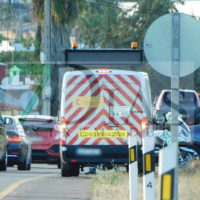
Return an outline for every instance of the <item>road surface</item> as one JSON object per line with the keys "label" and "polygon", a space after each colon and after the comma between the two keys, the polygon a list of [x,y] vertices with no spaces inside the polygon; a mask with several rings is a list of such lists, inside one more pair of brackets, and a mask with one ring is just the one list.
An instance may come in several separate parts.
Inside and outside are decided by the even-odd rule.
{"label": "road surface", "polygon": [[0,172],[0,199],[7,200],[67,200],[89,200],[90,198],[89,186],[90,182],[90,176],[86,175],[82,171],[78,177],[69,177],[65,178],[60,176],[60,169],[57,169],[57,165],[36,164],[32,164],[31,171],[18,171],[16,167],[8,167],[6,172]]}

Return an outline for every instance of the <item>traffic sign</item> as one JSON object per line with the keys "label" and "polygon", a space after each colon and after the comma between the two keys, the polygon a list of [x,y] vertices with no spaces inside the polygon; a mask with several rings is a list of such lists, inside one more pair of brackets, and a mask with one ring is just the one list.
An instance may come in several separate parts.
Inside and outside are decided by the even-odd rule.
{"label": "traffic sign", "polygon": [[[144,51],[146,58],[151,66],[157,71],[163,75],[171,77],[172,72],[171,68],[172,64],[172,54],[178,54],[179,52],[175,50],[172,50],[172,23],[173,13],[167,14],[159,18],[154,22],[152,24],[147,31],[144,40]],[[200,24],[197,20],[190,16],[185,14],[180,13],[180,55],[179,54],[180,60],[180,77],[185,76],[195,71],[200,65],[200,36],[199,38],[200,32]]]}

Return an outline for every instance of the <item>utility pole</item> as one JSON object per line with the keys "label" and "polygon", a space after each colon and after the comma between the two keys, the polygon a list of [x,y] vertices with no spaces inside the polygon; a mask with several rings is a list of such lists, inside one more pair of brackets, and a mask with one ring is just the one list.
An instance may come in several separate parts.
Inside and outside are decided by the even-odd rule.
{"label": "utility pole", "polygon": [[172,67],[171,86],[172,93],[171,100],[171,111],[172,115],[171,134],[172,132],[171,138],[171,142],[175,145],[176,149],[176,165],[174,177],[174,200],[178,199],[178,125],[179,105],[179,86],[180,66],[180,13],[173,13],[172,20]]}
{"label": "utility pole", "polygon": [[51,63],[51,0],[45,0],[44,9],[45,16],[44,31],[44,62],[45,64],[43,72],[44,77],[43,80],[44,85],[43,92],[43,111],[42,111],[44,115],[50,115],[50,106],[51,106],[50,102],[51,92],[50,81]]}

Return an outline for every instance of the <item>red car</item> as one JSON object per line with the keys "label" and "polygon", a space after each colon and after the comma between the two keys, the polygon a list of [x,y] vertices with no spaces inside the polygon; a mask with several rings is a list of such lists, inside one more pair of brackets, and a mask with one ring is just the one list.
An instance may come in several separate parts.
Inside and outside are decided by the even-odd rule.
{"label": "red car", "polygon": [[59,151],[60,137],[60,129],[57,120],[57,118],[51,116],[37,115],[28,115],[26,116],[19,116],[19,119],[25,130],[31,139],[32,143],[32,162],[36,163],[40,163],[57,164],[60,169],[60,155]]}

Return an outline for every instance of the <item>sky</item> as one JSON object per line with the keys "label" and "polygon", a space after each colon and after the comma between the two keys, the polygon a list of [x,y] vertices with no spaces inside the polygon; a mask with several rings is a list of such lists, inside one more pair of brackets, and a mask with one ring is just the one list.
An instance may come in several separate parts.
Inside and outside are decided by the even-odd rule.
{"label": "sky", "polygon": [[[200,16],[200,0],[185,0],[184,5],[183,5],[179,3],[176,6],[179,11],[179,12],[184,13],[189,15],[193,15],[199,18]],[[123,2],[125,3],[121,3],[121,8],[128,9],[126,8],[130,8],[133,3],[127,2]]]}
{"label": "sky", "polygon": [[200,17],[200,0],[193,1],[191,0],[185,0],[185,1],[184,5],[177,4],[177,6],[176,6],[179,11],[179,12],[187,14],[197,16],[195,17]]}

